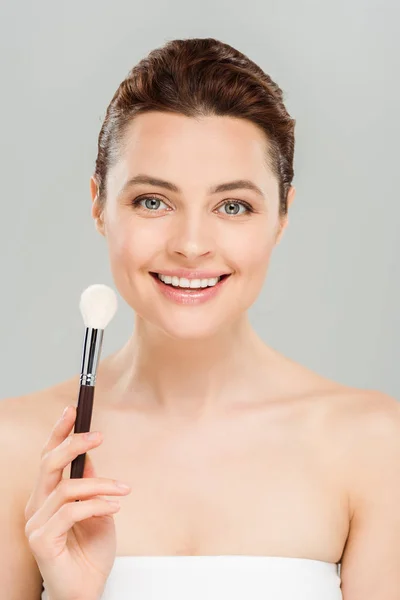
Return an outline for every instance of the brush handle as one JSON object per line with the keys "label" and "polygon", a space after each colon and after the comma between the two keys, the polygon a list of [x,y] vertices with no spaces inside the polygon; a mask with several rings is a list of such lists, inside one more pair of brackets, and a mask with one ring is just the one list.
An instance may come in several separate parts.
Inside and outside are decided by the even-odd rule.
{"label": "brush handle", "polygon": [[[90,432],[90,428],[94,397],[94,386],[90,385],[81,385],[80,387],[78,400],[76,420],[75,419],[74,433]],[[84,469],[86,452],[77,456],[71,463],[71,471],[70,478],[82,478]]]}

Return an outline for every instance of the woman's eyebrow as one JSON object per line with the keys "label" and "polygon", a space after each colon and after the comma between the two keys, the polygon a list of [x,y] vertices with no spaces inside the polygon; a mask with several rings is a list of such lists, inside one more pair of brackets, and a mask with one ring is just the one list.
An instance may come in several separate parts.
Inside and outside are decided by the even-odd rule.
{"label": "woman's eyebrow", "polygon": [[[171,182],[143,174],[139,174],[129,179],[123,186],[118,195],[122,194],[124,192],[129,188],[136,185],[145,184],[163,188],[176,193],[181,193],[180,188]],[[216,185],[209,188],[208,193],[213,194],[221,192],[230,191],[237,189],[247,189],[255,192],[264,199],[266,197],[258,186],[253,182],[247,179],[241,179]]]}

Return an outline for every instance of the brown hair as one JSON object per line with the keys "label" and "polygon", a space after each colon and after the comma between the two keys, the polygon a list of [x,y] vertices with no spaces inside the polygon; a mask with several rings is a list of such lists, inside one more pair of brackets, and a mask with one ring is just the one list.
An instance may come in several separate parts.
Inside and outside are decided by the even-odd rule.
{"label": "brown hair", "polygon": [[94,175],[98,186],[98,199],[100,206],[104,206],[106,195],[106,180],[108,171],[117,161],[124,142],[124,134],[127,126],[137,114],[152,111],[172,112],[195,118],[211,115],[223,115],[246,119],[261,127],[269,141],[266,156],[267,163],[279,183],[279,204],[281,216],[287,214],[287,194],[293,178],[294,135],[295,119],[291,118],[284,105],[282,90],[261,68],[232,46],[212,38],[192,38],[168,41],[163,47],[153,50],[133,68],[119,86],[107,109],[105,119],[99,134],[98,149]]}

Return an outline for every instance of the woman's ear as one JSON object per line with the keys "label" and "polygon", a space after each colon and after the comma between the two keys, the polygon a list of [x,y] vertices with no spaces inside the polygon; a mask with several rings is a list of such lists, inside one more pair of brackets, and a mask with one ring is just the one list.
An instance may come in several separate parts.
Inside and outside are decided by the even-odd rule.
{"label": "woman's ear", "polygon": [[98,190],[98,186],[95,178],[92,175],[90,182],[90,186],[92,201],[92,208],[91,213],[93,218],[95,222],[95,228],[101,235],[105,236],[105,226],[103,217],[104,211],[100,206],[99,201]]}
{"label": "woman's ear", "polygon": [[[275,245],[279,244],[280,241],[284,231],[288,223],[288,213],[283,217],[281,217],[280,221],[280,225],[279,225],[275,242]],[[290,206],[294,199],[296,193],[296,189],[292,186],[291,186],[288,193],[287,198],[287,210],[288,212]]]}
{"label": "woman's ear", "polygon": [[293,186],[291,186],[288,192],[287,199],[287,207],[289,211],[290,206],[292,203],[295,197],[296,193],[296,188]]}
{"label": "woman's ear", "polygon": [[288,223],[288,216],[286,215],[285,217],[281,217],[275,240],[275,245],[279,244],[282,237],[284,231]]}

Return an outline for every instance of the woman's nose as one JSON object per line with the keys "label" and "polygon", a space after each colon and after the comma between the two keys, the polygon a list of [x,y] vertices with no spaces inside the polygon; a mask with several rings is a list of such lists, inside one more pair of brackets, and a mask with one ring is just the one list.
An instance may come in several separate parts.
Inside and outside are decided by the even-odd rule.
{"label": "woman's nose", "polygon": [[175,228],[170,237],[168,246],[171,253],[177,254],[184,256],[188,259],[193,260],[199,257],[213,254],[215,247],[215,240],[213,234],[212,229],[209,223],[197,216],[194,218],[181,219],[179,224]]}

